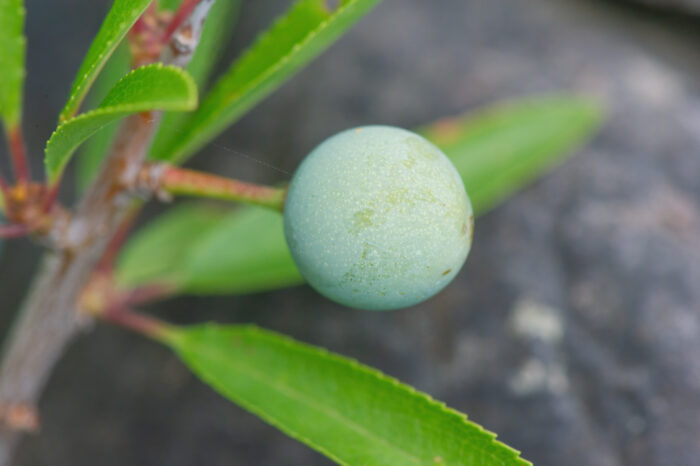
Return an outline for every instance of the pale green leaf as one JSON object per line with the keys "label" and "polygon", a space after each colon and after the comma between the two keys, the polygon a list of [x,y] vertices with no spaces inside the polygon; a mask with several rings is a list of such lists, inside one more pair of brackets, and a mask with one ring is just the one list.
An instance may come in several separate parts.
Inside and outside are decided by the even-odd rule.
{"label": "pale green leaf", "polygon": [[65,121],[77,113],[82,102],[100,72],[114,51],[140,16],[153,0],[114,0],[112,7],[105,19],[97,35],[93,41],[75,78],[67,103],[60,115],[60,121]]}
{"label": "pale green leaf", "polygon": [[183,267],[187,273],[181,287],[187,292],[198,294],[240,294],[267,290],[299,284],[304,282],[289,253],[284,236],[282,216],[278,212],[256,207],[246,207],[235,211],[204,235],[198,238],[190,251],[190,256]]}
{"label": "pale green leaf", "polygon": [[26,40],[24,36],[25,9],[22,0],[0,0],[0,115],[8,131],[12,131],[20,122],[22,110],[22,101],[25,70]]}
{"label": "pale green leaf", "polygon": [[215,226],[227,215],[228,211],[201,204],[181,204],[169,210],[135,234],[126,245],[117,263],[116,278],[120,285],[126,287],[134,287],[145,284],[156,284],[171,287],[181,286],[183,275],[188,269],[187,259],[190,251],[197,240]]}
{"label": "pale green leaf", "polygon": [[[76,181],[79,191],[83,190],[95,176],[111,144],[119,124],[118,120],[101,129],[85,142],[77,158],[76,171]],[[127,74],[131,67],[131,54],[127,43],[122,43],[110,58],[95,82],[87,98],[87,103],[92,108],[97,107],[107,94],[121,78]]]}
{"label": "pale green leaf", "polygon": [[[240,0],[216,0],[206,20],[199,43],[191,60],[186,69],[194,78],[201,95],[206,88],[210,76],[223,50],[228,43],[234,31],[240,5]],[[188,125],[192,115],[180,113],[166,113],[163,118],[152,146],[152,151],[168,146],[180,135],[184,127]],[[159,5],[164,9],[164,5]]]}
{"label": "pale green leaf", "polygon": [[495,206],[569,156],[575,148],[588,138],[598,127],[602,118],[601,108],[591,100],[570,96],[535,98],[502,104],[477,113],[442,120],[419,131],[443,150],[452,160],[462,177],[476,213],[484,213]]}
{"label": "pale green leaf", "polygon": [[221,326],[208,324],[175,330],[165,339],[195,374],[221,394],[289,435],[341,464],[377,466],[416,465],[456,465],[473,466],[529,464],[513,449],[495,440],[495,435],[467,419],[465,415],[449,408],[420,392],[360,363],[296,341],[278,334],[248,326]]}
{"label": "pale green leaf", "polygon": [[248,207],[226,211],[214,210],[204,205],[188,205],[173,208],[136,233],[127,244],[118,262],[117,277],[121,285],[132,287],[149,284],[163,284],[169,287],[195,294],[236,294],[249,293],[299,284],[303,281],[291,258],[284,239],[282,219],[279,213],[256,207]]}
{"label": "pale green leaf", "polygon": [[117,120],[131,114],[155,110],[187,111],[197,107],[197,93],[196,86],[191,77],[184,71],[175,67],[155,64],[142,67],[134,70],[119,81],[109,93],[97,109],[80,115],[61,124],[48,141],[45,151],[45,158],[46,171],[51,182],[55,181],[61,174],[73,153],[80,144],[100,129]]}
{"label": "pale green leaf", "polygon": [[324,50],[381,0],[338,0],[334,9],[327,0],[298,0],[284,16],[269,30],[258,38],[254,45],[247,51],[217,83],[194,114],[183,132],[170,145],[154,148],[153,158],[179,163],[200,148],[284,82],[305,64]]}

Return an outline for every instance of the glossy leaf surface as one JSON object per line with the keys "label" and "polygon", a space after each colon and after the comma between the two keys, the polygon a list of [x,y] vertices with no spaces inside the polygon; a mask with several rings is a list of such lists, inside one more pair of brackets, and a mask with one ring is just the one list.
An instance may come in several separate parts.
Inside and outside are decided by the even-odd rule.
{"label": "glossy leaf surface", "polygon": [[189,74],[178,68],[154,63],[134,70],[119,81],[108,94],[98,108],[73,118],[61,124],[48,141],[45,151],[45,165],[49,180],[54,181],[59,177],[70,158],[79,145],[100,129],[117,120],[131,114],[156,110],[186,111],[195,108],[197,104],[197,93],[196,86]]}
{"label": "glossy leaf surface", "polygon": [[358,362],[259,328],[247,326],[223,326],[208,324],[177,330],[168,339],[170,344],[192,371],[221,394],[289,435],[341,464],[354,465],[521,465],[529,463],[519,458],[518,452],[495,440],[495,435],[467,419],[465,415],[451,409],[420,392]]}
{"label": "glossy leaf surface", "polygon": [[153,0],[115,0],[97,35],[91,44],[73,83],[68,100],[59,118],[60,122],[67,120],[77,113],[90,88],[116,48],[151,2]]}
{"label": "glossy leaf surface", "polygon": [[22,102],[25,71],[26,40],[24,36],[25,8],[22,0],[0,0],[0,115],[6,127],[11,130],[19,124],[22,111]]}

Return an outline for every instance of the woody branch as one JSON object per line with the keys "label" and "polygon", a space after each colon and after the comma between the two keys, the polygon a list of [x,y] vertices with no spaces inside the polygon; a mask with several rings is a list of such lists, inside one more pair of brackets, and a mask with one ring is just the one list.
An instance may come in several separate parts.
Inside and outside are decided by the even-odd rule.
{"label": "woody branch", "polygon": [[[70,247],[48,253],[29,294],[6,341],[0,365],[0,421],[5,425],[0,431],[0,465],[8,464],[18,437],[16,429],[35,429],[39,425],[35,406],[53,367],[63,352],[67,344],[71,342],[89,319],[77,311],[77,301],[122,219],[127,215],[132,200],[127,187],[132,186],[142,167],[146,152],[159,121],[158,113],[136,115],[125,120],[95,182],[80,202],[66,227],[64,240]],[[160,58],[164,63],[185,66],[191,58],[198,43],[204,21],[214,0],[200,0],[189,17],[181,23],[163,49]]]}

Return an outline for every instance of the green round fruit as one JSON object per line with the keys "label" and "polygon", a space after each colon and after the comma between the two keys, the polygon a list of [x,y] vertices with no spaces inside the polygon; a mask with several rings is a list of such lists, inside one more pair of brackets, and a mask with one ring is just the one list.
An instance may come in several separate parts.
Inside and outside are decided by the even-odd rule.
{"label": "green round fruit", "polygon": [[452,280],[461,268],[470,250],[473,228],[472,208],[460,176],[450,161],[436,146],[417,134],[398,128],[382,126],[368,126],[345,131],[329,138],[308,155],[296,172],[289,187],[284,213],[285,236],[295,262],[305,279],[320,293],[333,300],[350,307],[372,310],[387,310],[411,306],[436,294]]}

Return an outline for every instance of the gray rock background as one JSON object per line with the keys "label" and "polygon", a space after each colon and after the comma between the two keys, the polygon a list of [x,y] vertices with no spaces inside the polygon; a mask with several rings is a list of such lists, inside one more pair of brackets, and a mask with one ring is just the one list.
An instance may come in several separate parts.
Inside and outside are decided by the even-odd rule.
{"label": "gray rock background", "polygon": [[686,13],[696,14],[700,13],[700,1],[696,0],[620,0],[625,1],[635,2],[653,7]]}
{"label": "gray rock background", "polygon": [[[331,133],[357,124],[384,123],[408,127],[506,98],[552,91],[578,91],[606,100],[610,120],[597,138],[570,162],[478,221],[474,248],[463,272],[445,292],[422,306],[395,313],[356,312],[331,304],[305,287],[239,298],[183,298],[153,310],[175,321],[254,322],[356,358],[431,393],[492,430],[538,465],[695,465],[700,457],[700,164],[699,19],[663,15],[615,3],[575,0],[387,0],[335,47],[218,140],[195,161],[196,166],[263,182],[285,180],[306,152]],[[195,379],[167,350],[117,328],[100,326],[74,344],[56,369],[41,404],[43,432],[22,441],[17,465],[329,465],[328,461],[227,402]],[[107,0],[29,0],[29,52],[28,107],[25,118],[32,154],[40,154],[83,54],[106,9]],[[29,244],[17,242],[5,248],[0,265],[0,325],[6,329],[39,257]],[[245,1],[242,20],[227,56],[230,60],[288,2],[279,0]],[[221,146],[250,155],[237,156]]]}

